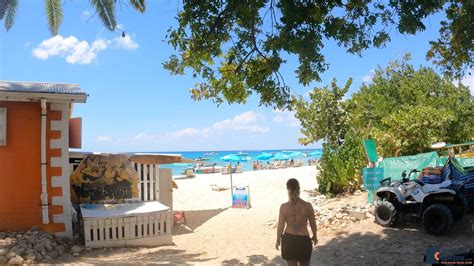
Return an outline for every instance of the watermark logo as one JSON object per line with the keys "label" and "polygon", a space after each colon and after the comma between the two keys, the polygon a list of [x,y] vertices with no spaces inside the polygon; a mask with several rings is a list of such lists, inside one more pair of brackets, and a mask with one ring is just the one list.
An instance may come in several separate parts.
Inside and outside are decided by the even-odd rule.
{"label": "watermark logo", "polygon": [[440,264],[461,265],[473,265],[474,249],[462,248],[453,248],[433,247],[429,247],[426,253],[424,260],[426,263],[438,265]]}

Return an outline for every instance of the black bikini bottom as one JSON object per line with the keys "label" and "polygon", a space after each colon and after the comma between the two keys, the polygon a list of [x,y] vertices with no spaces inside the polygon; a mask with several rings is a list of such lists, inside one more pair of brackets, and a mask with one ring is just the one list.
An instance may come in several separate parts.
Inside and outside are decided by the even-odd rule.
{"label": "black bikini bottom", "polygon": [[312,251],[312,243],[310,237],[307,235],[295,235],[287,233],[284,233],[281,240],[281,250],[282,258],[286,260],[295,260],[301,262],[306,262],[310,260]]}

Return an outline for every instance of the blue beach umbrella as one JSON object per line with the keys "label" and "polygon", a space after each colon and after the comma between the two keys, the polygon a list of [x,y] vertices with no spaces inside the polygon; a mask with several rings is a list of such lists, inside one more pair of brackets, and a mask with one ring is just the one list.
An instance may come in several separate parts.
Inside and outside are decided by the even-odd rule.
{"label": "blue beach umbrella", "polygon": [[246,158],[239,156],[235,154],[229,154],[220,158],[222,161],[229,162],[231,167],[229,168],[231,169],[229,173],[230,175],[230,179],[231,187],[230,185],[231,197],[231,203],[233,199],[233,189],[232,170],[232,162],[235,162],[246,161]]}
{"label": "blue beach umbrella", "polygon": [[293,158],[303,156],[303,154],[304,153],[300,152],[294,151],[296,152],[292,152],[289,154],[288,155],[289,158]]}
{"label": "blue beach umbrella", "polygon": [[237,162],[244,161],[245,159],[235,154],[229,154],[227,155],[226,155],[220,158],[222,161],[229,162]]}
{"label": "blue beach umbrella", "polygon": [[321,156],[322,154],[322,150],[317,150],[312,152],[308,155],[313,156]]}
{"label": "blue beach umbrella", "polygon": [[278,160],[287,160],[291,158],[286,154],[282,152],[280,152],[276,153],[273,157],[273,159]]}
{"label": "blue beach umbrella", "polygon": [[262,153],[258,155],[257,155],[256,159],[261,160],[266,160],[270,159],[275,155],[268,153],[264,152]]}

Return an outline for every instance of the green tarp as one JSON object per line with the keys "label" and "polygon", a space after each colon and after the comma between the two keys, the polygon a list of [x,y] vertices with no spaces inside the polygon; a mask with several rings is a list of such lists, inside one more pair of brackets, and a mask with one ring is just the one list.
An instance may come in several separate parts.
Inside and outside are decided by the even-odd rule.
{"label": "green tarp", "polygon": [[[469,157],[463,158],[465,157],[455,157],[458,162],[459,162],[461,166],[465,168],[466,167],[474,167],[474,158]],[[443,165],[445,164],[448,157],[444,156],[443,156],[440,158]]]}
{"label": "green tarp", "polygon": [[463,167],[474,167],[474,158],[468,158],[456,157],[458,161],[462,164]]}
{"label": "green tarp", "polygon": [[409,156],[393,157],[385,158],[379,163],[378,167],[383,167],[383,172],[384,178],[391,177],[392,180],[397,180],[401,179],[401,175],[404,170],[408,174],[412,169],[416,169],[420,171],[425,167],[429,166],[433,167],[440,166],[444,165],[442,161],[439,157],[436,152],[430,152],[414,155]]}

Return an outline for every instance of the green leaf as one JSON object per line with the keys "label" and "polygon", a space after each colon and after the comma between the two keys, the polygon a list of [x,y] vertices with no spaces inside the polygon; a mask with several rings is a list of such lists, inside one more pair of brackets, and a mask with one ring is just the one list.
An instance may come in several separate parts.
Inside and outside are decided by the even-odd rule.
{"label": "green leaf", "polygon": [[14,23],[15,18],[18,5],[18,0],[6,0],[7,4],[6,3],[6,8],[4,14],[4,22],[6,30],[9,31],[13,25]]}
{"label": "green leaf", "polygon": [[6,0],[1,0],[0,3],[0,20],[4,20],[3,19],[5,15],[6,9],[7,11],[8,1]]}
{"label": "green leaf", "polygon": [[61,0],[46,0],[46,10],[48,18],[48,26],[50,31],[52,35],[57,35],[59,27],[62,22],[63,18],[62,7]]}
{"label": "green leaf", "polygon": [[142,13],[144,13],[146,8],[145,4],[145,0],[130,0],[130,4],[138,11]]}
{"label": "green leaf", "polygon": [[113,32],[116,28],[115,7],[115,1],[113,0],[90,0],[91,5],[94,7],[97,12],[98,15],[106,28]]}

